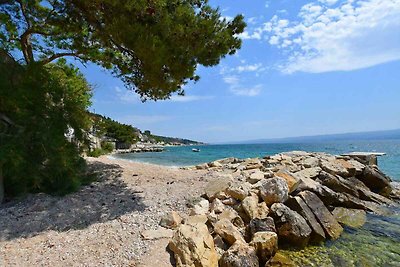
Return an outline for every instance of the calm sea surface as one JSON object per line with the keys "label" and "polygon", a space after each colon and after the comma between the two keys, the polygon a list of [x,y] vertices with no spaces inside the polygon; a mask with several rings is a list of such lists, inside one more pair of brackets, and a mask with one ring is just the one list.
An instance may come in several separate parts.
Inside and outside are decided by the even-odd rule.
{"label": "calm sea surface", "polygon": [[357,141],[341,141],[326,143],[301,143],[269,144],[212,145],[200,146],[195,146],[201,150],[198,154],[191,151],[193,147],[167,147],[165,152],[126,154],[119,154],[114,157],[130,160],[169,166],[189,166],[212,161],[218,159],[229,157],[245,158],[254,157],[262,157],[266,155],[273,155],[281,152],[297,150],[301,150],[311,152],[326,152],[332,154],[339,154],[356,151],[369,152],[384,152],[388,155],[379,158],[379,167],[387,174],[395,180],[400,180],[400,139],[395,140]]}
{"label": "calm sea surface", "polygon": [[[311,246],[299,251],[282,251],[299,266],[313,266],[320,267],[331,266],[336,267],[393,266],[400,267],[400,211],[399,207],[393,207],[387,215],[383,216],[368,214],[367,223],[360,229],[345,228],[344,234],[337,240],[328,242],[319,246]],[[388,155],[379,158],[379,167],[394,180],[400,181],[400,140],[377,140],[375,141],[341,141],[326,143],[260,144],[248,145],[217,145],[195,146],[201,150],[198,154],[191,151],[193,147],[170,147],[161,153],[144,153],[115,155],[115,157],[130,160],[170,166],[189,166],[207,162],[227,157],[233,157],[244,158],[265,156],[287,151],[300,150],[312,152],[326,152],[332,154],[339,154],[356,151],[369,152],[384,152]]]}

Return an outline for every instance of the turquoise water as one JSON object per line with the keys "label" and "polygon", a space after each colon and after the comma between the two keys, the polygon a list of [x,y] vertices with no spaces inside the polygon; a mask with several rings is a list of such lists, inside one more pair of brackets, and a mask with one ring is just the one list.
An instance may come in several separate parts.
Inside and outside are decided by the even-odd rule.
{"label": "turquoise water", "polygon": [[201,150],[198,154],[191,151],[193,147],[188,146],[180,147],[167,147],[164,152],[148,153],[122,154],[114,156],[119,158],[168,166],[190,166],[212,161],[218,159],[229,157],[245,158],[254,157],[261,157],[287,151],[300,150],[311,152],[326,152],[332,154],[339,154],[356,151],[371,152],[384,152],[388,155],[379,158],[379,167],[387,174],[395,180],[400,180],[400,139],[395,140],[357,141],[341,141],[326,143],[299,143],[265,144],[251,144],[229,145],[215,145],[195,146]]}

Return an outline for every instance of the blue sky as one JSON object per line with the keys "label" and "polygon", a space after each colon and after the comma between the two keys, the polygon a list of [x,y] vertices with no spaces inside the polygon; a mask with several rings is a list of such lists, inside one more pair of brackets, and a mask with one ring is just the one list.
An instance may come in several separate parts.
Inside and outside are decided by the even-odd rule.
{"label": "blue sky", "polygon": [[284,0],[267,1],[255,0],[250,1],[212,0],[211,5],[220,7],[223,16],[229,18],[240,13],[245,16],[248,26],[242,35],[243,41],[242,49],[236,55],[227,57],[217,66],[212,68],[199,68],[200,82],[186,86],[186,97],[174,96],[171,100],[141,103],[138,96],[124,88],[123,83],[107,72],[92,64],[81,70],[95,87],[94,102],[91,110],[125,123],[131,124],[143,130],[149,129],[156,134],[188,138],[208,142],[223,142],[269,138],[390,129],[400,128],[400,0],[319,0],[314,1]]}

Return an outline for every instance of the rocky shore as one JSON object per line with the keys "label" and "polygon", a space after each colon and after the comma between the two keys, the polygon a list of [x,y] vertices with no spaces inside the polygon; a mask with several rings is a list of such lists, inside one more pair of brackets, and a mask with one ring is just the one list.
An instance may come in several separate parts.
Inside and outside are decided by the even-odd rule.
{"label": "rocky shore", "polygon": [[300,249],[306,246],[340,238],[344,226],[357,228],[362,226],[366,219],[366,212],[385,213],[385,207],[398,204],[394,201],[399,199],[398,183],[394,183],[374,165],[368,165],[348,156],[336,156],[320,153],[311,153],[296,151],[266,157],[242,160],[234,158],[228,158],[188,168],[194,170],[206,169],[229,174],[226,178],[212,181],[206,186],[204,193],[185,219],[181,219],[177,214],[172,213],[163,218],[163,226],[175,229],[174,235],[169,244],[169,249],[173,252],[177,266],[219,266],[228,267],[251,266],[296,266],[290,260],[277,252],[279,248],[296,247]]}

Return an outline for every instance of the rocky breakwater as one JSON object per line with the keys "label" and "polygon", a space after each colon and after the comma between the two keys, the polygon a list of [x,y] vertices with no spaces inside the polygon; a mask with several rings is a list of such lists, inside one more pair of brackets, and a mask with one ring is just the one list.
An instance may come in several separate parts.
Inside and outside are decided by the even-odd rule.
{"label": "rocky breakwater", "polygon": [[234,158],[223,159],[193,167],[190,169],[206,169],[226,173],[225,178],[212,181],[206,186],[204,194],[193,206],[189,214],[182,215],[183,219],[175,213],[169,215],[160,222],[165,227],[176,229],[169,245],[178,266],[218,266],[229,267],[262,266],[292,266],[289,259],[277,252],[279,248],[290,247],[302,248],[308,245],[323,242],[328,239],[338,239],[343,231],[343,225],[350,227],[361,227],[365,221],[366,212],[382,212],[384,205],[394,205],[395,199],[399,199],[398,190],[393,190],[391,179],[381,172],[377,166],[369,166],[348,157],[335,156],[321,153],[289,152],[263,158],[241,160]]}

